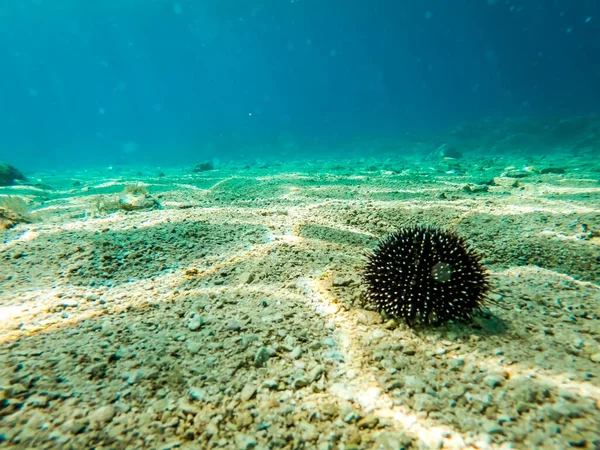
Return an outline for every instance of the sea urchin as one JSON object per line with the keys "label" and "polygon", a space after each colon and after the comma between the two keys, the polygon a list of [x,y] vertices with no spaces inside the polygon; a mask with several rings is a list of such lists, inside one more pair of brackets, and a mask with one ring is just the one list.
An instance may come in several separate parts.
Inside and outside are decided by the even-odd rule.
{"label": "sea urchin", "polygon": [[451,232],[446,232],[433,227],[415,226],[401,229],[382,239],[370,257],[363,274],[367,290],[367,298],[374,306],[392,316],[405,319],[408,324],[423,323],[432,325],[452,321],[467,321],[483,307],[489,287],[488,274],[482,265],[479,255],[470,247],[465,239]]}

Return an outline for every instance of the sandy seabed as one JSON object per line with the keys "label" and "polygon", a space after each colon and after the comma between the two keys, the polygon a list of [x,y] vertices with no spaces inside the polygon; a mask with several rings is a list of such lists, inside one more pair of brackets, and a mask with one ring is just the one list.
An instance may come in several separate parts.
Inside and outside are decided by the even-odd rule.
{"label": "sandy seabed", "polygon": [[[226,166],[195,174],[189,168],[150,168],[34,174],[42,186],[3,188],[1,194],[19,195],[28,200],[36,221],[4,231],[0,250],[0,446],[5,448],[186,449],[285,449],[600,448],[600,166],[589,160],[545,158],[536,169],[517,159],[497,158],[428,162],[417,159],[313,161]],[[364,303],[360,273],[368,250],[382,237],[403,225],[434,224],[467,237],[482,255],[491,275],[493,290],[489,311],[469,323],[412,329],[369,309]],[[160,208],[124,211],[123,187],[142,182],[150,193],[141,200],[160,203]]]}

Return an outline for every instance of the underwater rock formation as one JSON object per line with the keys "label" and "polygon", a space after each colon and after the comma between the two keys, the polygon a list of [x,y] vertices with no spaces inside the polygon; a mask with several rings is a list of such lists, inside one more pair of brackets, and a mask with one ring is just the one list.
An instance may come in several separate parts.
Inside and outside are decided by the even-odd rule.
{"label": "underwater rock formation", "polygon": [[24,200],[18,197],[10,196],[0,197],[0,230],[5,230],[13,227],[20,223],[31,223],[33,219]]}
{"label": "underwater rock formation", "polygon": [[22,181],[26,181],[26,177],[16,168],[8,164],[4,163],[0,163],[0,186],[10,186],[14,184],[16,180]]}

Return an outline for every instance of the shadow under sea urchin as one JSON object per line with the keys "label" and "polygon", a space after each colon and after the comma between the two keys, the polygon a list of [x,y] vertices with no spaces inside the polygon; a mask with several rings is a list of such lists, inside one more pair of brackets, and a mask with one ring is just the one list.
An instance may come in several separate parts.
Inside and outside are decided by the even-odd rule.
{"label": "shadow under sea urchin", "polygon": [[381,240],[370,256],[363,273],[363,278],[367,288],[367,298],[379,311],[383,311],[393,317],[404,319],[410,325],[421,323],[431,325],[441,324],[449,321],[456,322],[467,321],[480,312],[485,303],[490,286],[488,273],[481,263],[481,257],[470,246],[466,240],[452,232],[443,231],[435,227],[415,226],[400,229]]}

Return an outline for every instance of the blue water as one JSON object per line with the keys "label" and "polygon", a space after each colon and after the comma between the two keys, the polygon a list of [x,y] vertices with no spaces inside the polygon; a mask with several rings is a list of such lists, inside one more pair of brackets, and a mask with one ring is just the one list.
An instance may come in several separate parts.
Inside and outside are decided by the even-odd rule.
{"label": "blue water", "polygon": [[159,0],[3,0],[0,9],[0,159],[27,169],[80,165],[134,163],[183,164],[214,157],[224,158],[281,156],[283,149],[297,157],[357,139],[432,133],[486,117],[563,117],[598,113],[600,94],[600,2],[593,0],[435,0],[424,1],[250,0],[163,1]]}

